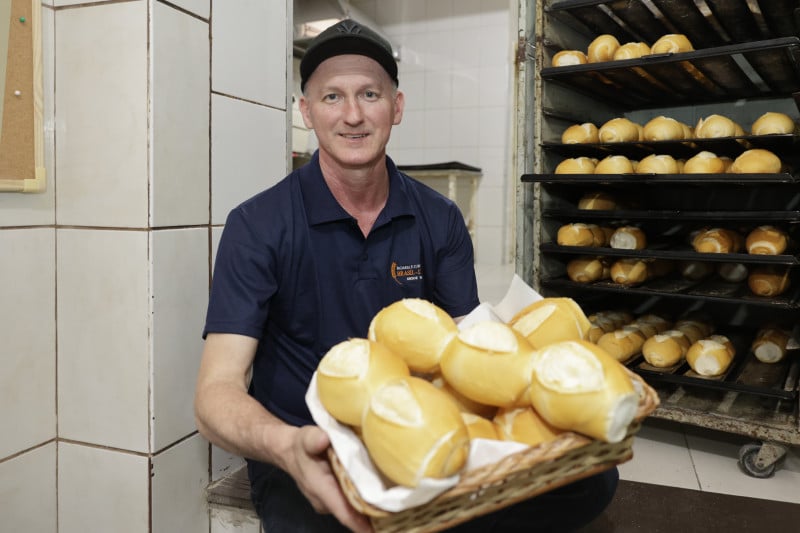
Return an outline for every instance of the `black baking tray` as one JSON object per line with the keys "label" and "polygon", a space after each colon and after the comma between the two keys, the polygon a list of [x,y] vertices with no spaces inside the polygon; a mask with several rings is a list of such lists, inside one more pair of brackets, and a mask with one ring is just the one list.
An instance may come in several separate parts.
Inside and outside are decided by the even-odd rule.
{"label": "black baking tray", "polygon": [[714,221],[718,223],[721,221],[791,223],[800,222],[800,211],[791,210],[787,211],[772,210],[768,211],[722,211],[662,210],[629,210],[625,209],[607,210],[594,210],[571,208],[546,208],[541,211],[544,217],[568,220],[622,220],[626,221],[635,220],[639,221],[648,220],[685,220]]}
{"label": "black baking tray", "polygon": [[[709,139],[694,139],[666,141],[599,143],[589,143],[569,144],[547,141],[540,143],[543,149],[563,156],[567,158],[586,156],[600,159],[612,155],[623,155],[631,159],[638,160],[652,154],[664,154],[679,158],[689,158],[701,151],[709,151],[719,156],[726,156],[734,158],[747,149],[756,148],[767,149],[779,156],[796,156],[800,150],[800,136],[792,134],[777,134],[760,136],[750,135]],[[603,124],[597,124],[598,129]]]}
{"label": "black baking tray", "polygon": [[634,59],[557,67],[545,67],[540,70],[542,79],[562,84],[595,97],[628,109],[717,102],[748,98],[784,97],[800,90],[800,37],[784,37],[776,39],[729,45],[673,54],[656,54]]}
{"label": "black baking tray", "polygon": [[687,35],[696,48],[704,48],[739,42],[747,42],[771,38],[800,35],[800,20],[797,0],[706,0],[701,4],[693,0],[570,0],[551,1],[545,9],[547,13],[589,36],[607,33],[616,36],[620,42],[641,41],[651,44],[664,34],[681,33]]}
{"label": "black baking tray", "polygon": [[523,174],[520,178],[522,182],[535,183],[583,183],[620,183],[661,184],[673,183],[692,184],[738,184],[767,184],[800,183],[800,177],[789,173],[761,174],[626,174],[563,174],[544,173],[540,174]]}
{"label": "black baking tray", "polygon": [[544,278],[541,281],[542,287],[553,290],[560,294],[566,291],[592,291],[602,293],[659,297],[723,303],[739,305],[744,304],[784,311],[797,311],[800,307],[797,290],[791,291],[780,296],[768,298],[756,296],[749,291],[745,284],[741,284],[716,281],[692,281],[677,277],[657,278],[636,286],[624,286],[608,281],[599,281],[591,283],[582,283],[574,282],[565,276]]}

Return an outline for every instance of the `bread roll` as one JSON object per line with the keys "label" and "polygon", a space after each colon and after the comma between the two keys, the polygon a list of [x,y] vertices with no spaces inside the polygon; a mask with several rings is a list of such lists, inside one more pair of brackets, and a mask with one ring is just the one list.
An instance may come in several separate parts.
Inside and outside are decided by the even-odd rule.
{"label": "bread roll", "polygon": [[508,325],[499,322],[483,321],[474,324],[462,330],[444,353],[441,360],[441,372],[447,382],[462,395],[478,403],[500,407],[522,405],[525,400],[530,382],[530,368],[533,349],[527,340]]}
{"label": "bread roll", "polygon": [[657,334],[647,339],[642,347],[642,353],[646,361],[651,365],[660,368],[667,368],[676,365],[682,361],[690,345],[689,341],[685,334],[679,330],[668,330],[663,333]]}
{"label": "bread roll", "polygon": [[776,155],[768,150],[762,149],[751,149],[744,152],[735,159],[729,170],[730,172],[739,174],[750,173],[758,174],[759,173],[779,173],[782,169],[782,162]]}
{"label": "bread roll", "polygon": [[680,319],[675,324],[674,329],[682,332],[687,338],[692,345],[699,340],[710,336],[713,332],[713,326],[706,321],[694,319]]}
{"label": "bread roll", "polygon": [[779,269],[773,266],[758,266],[752,270],[748,277],[748,285],[750,289],[755,295],[767,297],[772,297],[781,295],[789,288],[790,284],[788,269]]}
{"label": "bread roll", "polygon": [[443,310],[427,300],[416,298],[406,298],[395,302],[384,308],[374,316],[369,326],[368,338],[383,345],[405,360],[412,372],[431,373],[436,371],[442,353],[458,332],[458,328],[454,320]]}
{"label": "bread roll", "polygon": [[484,418],[489,419],[493,418],[497,411],[498,407],[477,402],[463,395],[448,383],[440,373],[432,377],[431,382],[433,384],[451,397],[456,404],[459,410],[463,413],[469,413]]}
{"label": "bread roll", "polygon": [[630,250],[641,250],[646,248],[647,242],[646,236],[643,230],[635,226],[621,226],[615,230],[609,241],[611,248]]}
{"label": "bread roll", "polygon": [[618,442],[624,438],[638,408],[638,396],[627,370],[602,349],[586,341],[565,341],[550,345],[536,352],[534,367],[532,375],[531,402],[537,413],[550,424],[561,429],[575,431],[603,441]]}
{"label": "bread roll", "polygon": [[601,228],[595,224],[577,223],[570,223],[562,226],[558,229],[557,236],[557,244],[564,246],[600,247],[607,245],[605,234]]}
{"label": "bread roll", "polygon": [[637,318],[630,324],[637,325],[649,325],[654,327],[656,333],[661,333],[668,330],[672,327],[672,322],[669,320],[663,317],[653,313],[648,313]]}
{"label": "bread roll", "polygon": [[578,205],[578,209],[591,210],[611,210],[616,209],[618,205],[613,195],[603,192],[591,192],[583,195],[579,200]]}
{"label": "bread roll", "polygon": [[796,132],[796,124],[792,118],[785,114],[777,112],[767,112],[760,116],[753,124],[751,128],[751,134],[756,135],[785,134],[790,134]]}
{"label": "bread roll", "polygon": [[469,434],[460,412],[448,396],[429,382],[418,377],[403,377],[387,381],[372,394],[362,422],[362,439],[376,467],[388,478],[398,484],[413,487],[417,486],[422,478],[445,478],[457,474],[466,463],[470,447]]}
{"label": "bread roll", "polygon": [[548,297],[532,303],[521,310],[509,321],[509,325],[527,339],[532,346],[537,349],[556,342],[567,340],[579,340],[584,339],[591,325],[580,306],[572,298],[562,297]]}
{"label": "bread roll", "polygon": [[626,156],[620,155],[611,155],[599,161],[596,166],[594,172],[596,174],[634,174],[634,169],[632,163]]}
{"label": "bread roll", "polygon": [[579,283],[590,283],[602,279],[607,267],[600,258],[592,257],[581,257],[569,261],[567,264],[567,274],[570,280]]}
{"label": "bread roll", "polygon": [[365,339],[352,338],[334,345],[320,360],[317,371],[317,391],[321,403],[334,418],[342,423],[358,427],[372,392],[385,382],[396,377],[409,375],[409,368],[402,359],[382,345]]}
{"label": "bread roll", "polygon": [[672,118],[663,116],[657,116],[649,121],[643,126],[644,140],[649,141],[656,141],[679,140],[683,139],[685,134],[685,129],[682,123]]}
{"label": "bread roll", "polygon": [[717,265],[717,274],[725,281],[733,283],[739,283],[747,279],[749,272],[747,265],[740,263],[721,263]]}
{"label": "bread roll", "polygon": [[639,140],[639,131],[640,125],[624,117],[617,117],[605,122],[598,131],[597,135],[601,142],[606,143],[629,142],[635,142]]}
{"label": "bread roll", "polygon": [[626,311],[620,310],[603,310],[592,314],[588,317],[591,322],[598,320],[606,319],[611,320],[614,324],[614,329],[620,328],[634,320],[634,318],[632,314]]}
{"label": "bread roll", "polygon": [[733,355],[727,346],[719,342],[708,339],[701,339],[691,345],[686,354],[686,361],[697,374],[708,377],[718,376],[724,374],[729,367],[733,359]]}
{"label": "bread roll", "polygon": [[562,50],[555,54],[552,59],[552,67],[572,66],[581,64],[585,64],[589,61],[585,53],[579,50]]}
{"label": "bread roll", "polygon": [[739,252],[741,244],[741,236],[739,236],[732,230],[721,228],[710,228],[698,233],[693,240],[692,244],[696,252],[701,253],[721,253],[726,254]]}
{"label": "bread roll", "polygon": [[746,249],[749,254],[764,255],[778,255],[782,254],[786,251],[788,244],[788,236],[786,232],[779,228],[769,225],[764,225],[756,228],[749,233],[746,238]]}
{"label": "bread roll", "polygon": [[736,124],[730,118],[717,114],[713,114],[705,118],[701,118],[695,127],[694,134],[696,138],[705,139],[714,138],[731,137],[736,135]]}
{"label": "bread roll", "polygon": [[548,423],[530,406],[512,408],[500,408],[494,419],[494,424],[500,440],[518,442],[532,446],[555,440],[564,431]]}
{"label": "bread roll", "polygon": [[652,54],[673,53],[681,53],[695,50],[687,37],[682,34],[666,34],[661,37],[652,45],[651,52]]}
{"label": "bread roll", "polygon": [[648,270],[647,263],[643,260],[632,258],[624,258],[614,262],[611,267],[611,279],[616,283],[621,285],[630,286],[640,284],[648,279]]}
{"label": "bread roll", "polygon": [[473,440],[477,438],[492,440],[501,440],[497,427],[492,420],[470,413],[462,412],[461,414],[468,431],[470,440]]}
{"label": "bread roll", "polygon": [[562,143],[567,144],[574,144],[595,143],[599,142],[599,131],[596,125],[592,123],[583,123],[569,126],[562,134]]}
{"label": "bread roll", "polygon": [[644,335],[636,325],[626,325],[621,328],[609,333],[604,334],[597,340],[596,344],[619,362],[625,362],[635,355],[640,352],[643,345],[646,339]]}
{"label": "bread roll", "polygon": [[710,174],[723,173],[725,170],[725,163],[713,153],[708,151],[702,151],[685,161],[683,168],[683,174]]}
{"label": "bread roll", "polygon": [[651,154],[642,159],[638,164],[635,171],[639,174],[678,174],[679,170],[678,163],[672,156],[663,154],[661,155]]}
{"label": "bread roll", "polygon": [[614,55],[620,46],[620,44],[615,36],[608,34],[602,34],[595,38],[589,45],[587,51],[587,58],[590,63],[596,63],[614,60]]}
{"label": "bread roll", "polygon": [[759,330],[751,346],[751,350],[759,361],[766,363],[776,363],[781,361],[786,357],[788,344],[791,337],[788,331],[775,327],[767,327]]}
{"label": "bread roll", "polygon": [[591,325],[589,331],[587,332],[586,339],[595,344],[603,334],[615,331],[619,326],[612,319],[600,316],[590,321]]}
{"label": "bread roll", "polygon": [[588,157],[579,157],[575,158],[569,158],[565,159],[558,164],[555,170],[555,174],[593,174],[596,166],[596,160]]}
{"label": "bread roll", "polygon": [[735,348],[730,338],[724,335],[718,334],[707,336],[707,340],[713,341],[718,343],[724,346],[730,353],[732,357],[735,356]]}
{"label": "bread roll", "polygon": [[621,45],[616,51],[613,56],[614,60],[636,59],[648,55],[650,55],[651,51],[650,47],[644,42],[630,42]]}

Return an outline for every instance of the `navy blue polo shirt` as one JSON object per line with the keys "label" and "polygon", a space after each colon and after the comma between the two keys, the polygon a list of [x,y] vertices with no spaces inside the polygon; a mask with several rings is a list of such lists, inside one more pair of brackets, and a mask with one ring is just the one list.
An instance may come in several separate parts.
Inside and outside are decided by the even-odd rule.
{"label": "navy blue polo shirt", "polygon": [[390,187],[387,202],[366,239],[353,218],[341,208],[324,181],[316,153],[311,162],[290,174],[273,187],[240,204],[228,216],[217,254],[204,333],[237,333],[259,339],[250,391],[268,410],[289,424],[300,425],[313,423],[304,400],[306,389],[320,359],[332,346],[351,337],[366,337],[371,318],[382,308],[400,299],[415,297],[430,300],[454,317],[466,314],[479,304],[474,269],[472,243],[458,206],[441,194],[400,172],[387,156]]}

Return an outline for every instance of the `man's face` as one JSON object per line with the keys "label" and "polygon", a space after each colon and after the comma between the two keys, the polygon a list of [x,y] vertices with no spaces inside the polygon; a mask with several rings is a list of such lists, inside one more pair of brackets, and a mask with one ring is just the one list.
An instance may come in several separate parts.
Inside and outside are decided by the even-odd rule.
{"label": "man's face", "polygon": [[403,94],[395,89],[392,80],[386,72],[376,61],[362,55],[341,55],[332,57],[322,62],[307,81],[304,95],[300,101],[300,108],[306,127],[313,129],[318,139],[321,157],[330,157],[341,167],[366,167],[383,161],[392,126],[400,123],[403,109]]}

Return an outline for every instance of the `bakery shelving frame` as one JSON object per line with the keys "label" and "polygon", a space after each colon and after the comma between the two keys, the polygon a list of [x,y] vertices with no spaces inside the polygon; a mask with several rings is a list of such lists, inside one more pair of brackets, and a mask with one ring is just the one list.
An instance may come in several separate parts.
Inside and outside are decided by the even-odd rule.
{"label": "bakery shelving frame", "polygon": [[[516,186],[516,272],[543,294],[573,296],[588,312],[608,307],[609,301],[640,313],[655,312],[675,316],[690,310],[712,317],[720,332],[731,336],[739,354],[726,375],[714,380],[693,375],[685,366],[664,371],[648,367],[640,356],[625,363],[657,389],[662,403],[652,416],[748,437],[759,441],[740,448],[740,465],[749,476],[770,477],[789,446],[800,445],[799,350],[779,366],[757,363],[748,348],[758,326],[771,321],[800,332],[800,254],[796,248],[778,256],[750,256],[746,254],[697,254],[682,237],[692,228],[711,224],[744,227],[770,223],[788,228],[794,237],[800,229],[800,139],[796,134],[757,137],[749,135],[705,140],[568,145],[560,143],[560,134],[569,124],[587,122],[599,125],[616,116],[626,116],[640,123],[663,113],[693,125],[699,117],[720,113],[748,125],[765,110],[783,111],[797,118],[800,99],[800,0],[521,0],[517,3],[518,43],[516,59],[515,170],[519,179]],[[671,259],[675,261],[740,262],[749,265],[772,264],[789,270],[793,288],[776,298],[756,297],[744,286],[717,280],[694,282],[675,276],[627,288],[610,282],[574,283],[565,276],[565,262],[580,255]],[[657,152],[684,158],[703,149],[734,158],[747,147],[767,148],[794,166],[792,171],[768,175],[554,175],[556,163],[567,157],[620,154],[635,159]],[[585,49],[593,38],[604,33],[615,35],[621,43],[641,40],[650,44],[666,33],[684,33],[697,50],[680,54],[660,54],[637,59],[551,68],[550,57],[561,49]],[[577,221],[611,225],[634,223],[647,229],[650,245],[643,251],[558,246],[554,236],[560,224]],[[635,201],[620,211],[577,210],[577,200],[583,192],[599,190],[627,196]]]}

